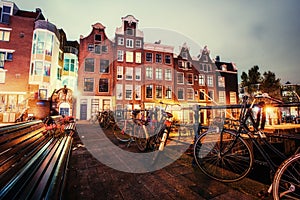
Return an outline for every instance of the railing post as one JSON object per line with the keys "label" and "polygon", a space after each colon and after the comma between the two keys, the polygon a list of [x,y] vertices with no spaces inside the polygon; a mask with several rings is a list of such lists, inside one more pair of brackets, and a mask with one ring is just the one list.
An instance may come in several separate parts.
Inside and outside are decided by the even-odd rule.
{"label": "railing post", "polygon": [[193,107],[194,113],[194,117],[195,121],[194,126],[195,139],[198,138],[199,125],[200,121],[199,119],[200,113],[199,115],[200,109],[200,105],[194,105]]}

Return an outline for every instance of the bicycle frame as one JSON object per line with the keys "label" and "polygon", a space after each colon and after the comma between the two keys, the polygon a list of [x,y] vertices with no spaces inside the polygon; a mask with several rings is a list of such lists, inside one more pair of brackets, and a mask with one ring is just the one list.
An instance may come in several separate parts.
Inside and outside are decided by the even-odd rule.
{"label": "bicycle frame", "polygon": [[[277,166],[269,155],[259,142],[262,141],[264,145],[274,153],[278,155],[281,159],[286,160],[287,156],[277,149],[271,144],[270,144],[266,138],[267,138],[264,132],[262,132],[259,128],[259,124],[260,116],[257,116],[257,118],[255,121],[252,110],[255,101],[254,100],[248,109],[247,107],[246,100],[245,100],[242,108],[239,120],[240,124],[238,129],[236,133],[237,136],[235,140],[224,154],[228,153],[236,143],[238,137],[249,138],[251,142],[258,150],[262,156],[273,173],[275,173],[277,169],[278,166]],[[250,130],[250,129],[247,125],[247,124],[248,119],[252,123],[254,130]],[[221,131],[220,138],[220,144],[222,144],[222,132],[224,131]],[[264,127],[264,122],[262,122],[262,126]],[[261,106],[259,109],[263,109]],[[261,114],[259,110],[258,114]],[[243,136],[243,135],[247,135],[248,136]]]}

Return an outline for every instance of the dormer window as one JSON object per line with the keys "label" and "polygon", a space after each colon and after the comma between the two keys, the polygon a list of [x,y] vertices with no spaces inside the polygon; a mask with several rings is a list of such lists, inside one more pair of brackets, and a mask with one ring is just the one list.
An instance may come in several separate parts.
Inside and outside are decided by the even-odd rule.
{"label": "dormer window", "polygon": [[96,42],[101,42],[101,35],[100,34],[96,34],[94,38]]}
{"label": "dormer window", "polygon": [[133,36],[134,34],[134,30],[131,28],[127,28],[126,31],[126,35],[128,35]]}
{"label": "dormer window", "polygon": [[1,14],[0,12],[1,18],[1,22],[4,23],[9,24],[10,19],[11,7],[7,6],[3,6],[3,8],[4,9],[0,10]]}
{"label": "dormer window", "polygon": [[182,52],[182,57],[183,59],[187,59],[187,52]]}

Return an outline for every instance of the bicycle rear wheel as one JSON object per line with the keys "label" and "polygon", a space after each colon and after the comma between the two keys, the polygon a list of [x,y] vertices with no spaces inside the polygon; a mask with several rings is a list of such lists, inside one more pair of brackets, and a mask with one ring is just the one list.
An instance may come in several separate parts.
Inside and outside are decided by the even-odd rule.
{"label": "bicycle rear wheel", "polygon": [[136,130],[135,141],[137,146],[139,150],[143,152],[147,150],[148,144],[149,138],[148,140],[146,127],[143,125],[136,125]]}
{"label": "bicycle rear wheel", "polygon": [[237,181],[245,177],[250,171],[253,164],[253,154],[250,148],[248,143],[241,137],[236,137],[236,132],[228,130],[223,130],[222,132],[210,130],[201,134],[194,144],[194,158],[198,166],[205,174],[214,179],[223,182],[232,182]]}
{"label": "bicycle rear wheel", "polygon": [[292,156],[282,163],[276,172],[274,178],[272,186],[273,192],[273,197],[275,200],[284,199],[300,199],[300,153],[299,153]]}
{"label": "bicycle rear wheel", "polygon": [[113,132],[115,136],[119,141],[124,142],[129,142],[131,139],[132,130],[132,126],[129,122],[125,120],[123,120],[116,122],[113,126]]}

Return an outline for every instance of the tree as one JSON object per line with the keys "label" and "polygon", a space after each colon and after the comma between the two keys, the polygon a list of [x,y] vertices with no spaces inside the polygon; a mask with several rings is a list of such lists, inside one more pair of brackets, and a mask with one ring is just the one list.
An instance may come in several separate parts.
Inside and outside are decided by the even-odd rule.
{"label": "tree", "polygon": [[256,65],[249,70],[248,71],[248,75],[246,72],[242,72],[241,79],[242,79],[241,84],[242,87],[246,89],[250,96],[252,96],[256,93],[267,93],[271,96],[275,98],[280,98],[280,79],[277,79],[274,73],[270,71],[266,72],[263,73],[263,77],[259,71],[259,67]]}
{"label": "tree", "polygon": [[261,88],[262,92],[267,93],[271,96],[275,98],[281,98],[280,92],[280,88],[281,84],[280,83],[280,79],[277,79],[275,73],[268,71],[269,72],[264,72],[263,76],[264,76],[261,84]]}
{"label": "tree", "polygon": [[248,74],[245,72],[242,73],[241,78],[242,80],[241,85],[244,89],[245,87],[247,91],[250,95],[259,90],[259,86],[262,80],[262,79],[261,75],[259,71],[259,67],[257,65],[248,70]]}

